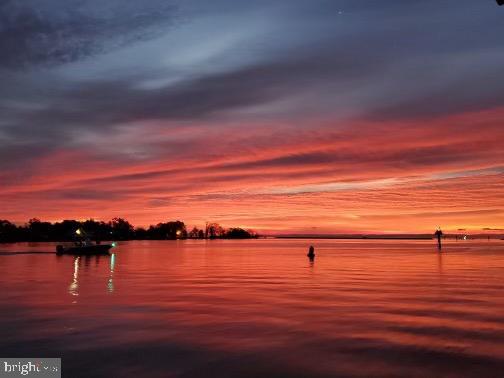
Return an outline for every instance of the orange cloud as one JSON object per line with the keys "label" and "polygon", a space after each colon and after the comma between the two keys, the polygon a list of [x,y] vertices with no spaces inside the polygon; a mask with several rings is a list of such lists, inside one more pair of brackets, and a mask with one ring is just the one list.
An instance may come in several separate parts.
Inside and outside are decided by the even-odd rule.
{"label": "orange cloud", "polygon": [[302,120],[295,124],[233,125],[191,125],[178,131],[165,131],[163,124],[149,123],[140,132],[132,130],[95,144],[94,149],[84,145],[70,150],[60,150],[39,158],[31,166],[1,173],[0,202],[2,217],[22,222],[33,216],[51,220],[94,217],[102,220],[121,215],[139,226],[170,219],[183,219],[189,224],[201,225],[208,220],[270,232],[413,232],[430,231],[438,224],[448,229],[467,228],[504,228],[503,174],[504,170],[504,132],[500,120],[504,119],[504,108],[481,112],[462,114],[443,118],[388,122],[367,120],[340,122],[306,122],[311,127],[302,127]]}

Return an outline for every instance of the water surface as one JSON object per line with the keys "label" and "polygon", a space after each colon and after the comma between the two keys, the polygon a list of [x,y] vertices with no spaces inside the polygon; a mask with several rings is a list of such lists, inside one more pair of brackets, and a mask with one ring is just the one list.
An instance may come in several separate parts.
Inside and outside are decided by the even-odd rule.
{"label": "water surface", "polygon": [[504,371],[504,243],[495,241],[450,242],[439,255],[432,241],[314,241],[317,257],[313,265],[306,257],[309,240],[246,240],[242,241],[137,241],[120,243],[112,256],[90,257],[55,256],[51,243],[0,245],[0,355],[7,357],[62,357],[64,377],[104,376],[123,377],[282,377],[388,376],[427,377],[497,377]]}

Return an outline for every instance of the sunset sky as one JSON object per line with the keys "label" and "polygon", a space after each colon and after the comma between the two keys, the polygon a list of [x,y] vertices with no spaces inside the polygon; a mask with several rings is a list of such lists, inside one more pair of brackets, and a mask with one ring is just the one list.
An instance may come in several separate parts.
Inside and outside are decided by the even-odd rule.
{"label": "sunset sky", "polygon": [[439,226],[446,230],[504,229],[504,9],[493,0],[257,0],[181,0],[103,1],[10,0],[0,2],[0,218],[22,223],[33,217],[51,221],[94,218],[105,221],[120,215],[138,226],[179,219],[189,227],[211,221],[273,233],[430,232]]}

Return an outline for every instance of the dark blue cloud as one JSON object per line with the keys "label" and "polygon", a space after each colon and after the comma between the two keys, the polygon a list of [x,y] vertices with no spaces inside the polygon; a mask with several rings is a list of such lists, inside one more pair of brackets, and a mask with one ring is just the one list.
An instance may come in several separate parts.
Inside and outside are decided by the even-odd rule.
{"label": "dark blue cloud", "polygon": [[[0,112],[0,156],[5,166],[7,155],[21,156],[16,161],[38,157],[51,149],[77,144],[83,131],[99,135],[125,124],[157,119],[176,127],[178,121],[214,121],[235,116],[238,123],[251,115],[270,121],[279,119],[353,117],[379,119],[401,119],[437,116],[504,105],[504,80],[500,74],[504,65],[504,50],[502,43],[504,12],[493,1],[449,0],[402,1],[328,0],[306,1],[301,0],[240,2],[228,0],[209,1],[83,1],[34,0],[25,2],[5,1],[0,4]],[[307,120],[303,127],[313,127]]]}
{"label": "dark blue cloud", "polygon": [[16,69],[39,64],[58,64],[70,62],[108,51],[156,36],[174,22],[176,11],[174,6],[162,1],[127,2],[123,4],[114,0],[107,2],[93,0],[72,2],[60,1],[23,1],[7,0],[0,3],[0,66]]}

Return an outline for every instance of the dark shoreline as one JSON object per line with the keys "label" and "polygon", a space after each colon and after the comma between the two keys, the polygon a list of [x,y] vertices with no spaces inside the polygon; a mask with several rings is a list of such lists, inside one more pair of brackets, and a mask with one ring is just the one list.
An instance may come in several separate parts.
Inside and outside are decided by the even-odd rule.
{"label": "dark shoreline", "polygon": [[[329,240],[434,240],[436,236],[428,234],[408,235],[379,235],[373,234],[375,235],[281,235],[269,236],[270,238],[281,239],[315,239],[320,240],[324,239]],[[463,241],[464,235],[469,240],[481,239],[488,240],[504,240],[501,234],[488,235],[482,234],[447,234],[443,236],[443,240],[458,240]]]}
{"label": "dark shoreline", "polygon": [[[313,235],[264,235],[251,238],[225,238],[203,239],[182,238],[180,239],[133,239],[117,240],[117,242],[134,241],[174,241],[195,240],[206,241],[229,240],[259,240],[263,239],[310,240],[399,240],[423,240],[428,241],[436,239],[431,236],[387,236],[373,235],[365,236],[359,235],[353,236],[349,235],[347,236]],[[23,243],[68,243],[71,241],[65,240],[38,240],[28,241],[0,241],[0,245]],[[504,240],[501,235],[490,236],[490,238],[486,235],[468,235],[467,240]],[[453,240],[464,241],[464,239],[459,235],[457,240],[456,235],[448,235],[442,238],[445,240]]]}
{"label": "dark shoreline", "polygon": [[391,236],[332,236],[310,236],[275,236],[272,238],[279,239],[315,239],[322,240],[320,239],[333,240],[432,240],[434,237],[405,237],[397,236],[399,237]]}

